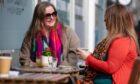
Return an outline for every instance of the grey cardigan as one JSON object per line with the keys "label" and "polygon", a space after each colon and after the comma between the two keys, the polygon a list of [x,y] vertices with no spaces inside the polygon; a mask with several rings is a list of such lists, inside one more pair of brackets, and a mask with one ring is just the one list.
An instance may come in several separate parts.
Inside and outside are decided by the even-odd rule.
{"label": "grey cardigan", "polygon": [[[76,54],[75,49],[79,47],[80,45],[80,41],[78,37],[74,31],[70,28],[66,27],[63,27],[62,30],[62,35],[61,40],[63,47],[62,60],[61,65],[65,65],[76,66],[78,61],[78,56],[76,56]],[[33,61],[34,59],[33,60],[31,51],[32,47],[32,43],[34,42],[25,42],[24,39],[20,50],[20,57],[19,61],[22,67],[23,66],[35,66],[35,61]]]}

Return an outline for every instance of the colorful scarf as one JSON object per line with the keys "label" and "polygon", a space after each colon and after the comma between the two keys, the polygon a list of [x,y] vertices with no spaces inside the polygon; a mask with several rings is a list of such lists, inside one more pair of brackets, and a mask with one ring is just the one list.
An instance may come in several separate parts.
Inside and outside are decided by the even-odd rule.
{"label": "colorful scarf", "polygon": [[[102,60],[104,61],[105,55],[106,57],[107,49],[105,47],[106,43],[106,39],[103,40],[96,46],[92,56],[93,56],[97,59]],[[91,81],[91,83],[93,79],[94,81],[95,76],[96,78],[97,73],[94,69],[89,66],[88,65],[85,69],[84,77],[84,81]]]}
{"label": "colorful scarf", "polygon": [[62,46],[62,44],[60,38],[62,35],[62,27],[61,29],[62,25],[59,23],[58,22],[56,30],[55,28],[52,29],[50,35],[49,40],[50,38],[49,43],[49,45],[53,51],[54,56],[57,57],[58,61],[58,64],[62,63],[61,62]]}
{"label": "colorful scarf", "polygon": [[[50,30],[49,41],[48,46],[49,46],[51,50],[52,48],[53,53],[52,51],[54,57],[56,57],[58,61],[58,64],[62,63],[61,62],[62,47],[62,44],[60,38],[62,35],[62,27],[61,29],[62,26],[59,22],[56,27],[57,28],[52,28],[51,32]],[[44,51],[44,47],[43,38],[44,37],[42,32],[39,32],[37,35],[36,40],[36,44],[35,42],[36,46],[36,57],[39,58],[42,56],[42,52]]]}

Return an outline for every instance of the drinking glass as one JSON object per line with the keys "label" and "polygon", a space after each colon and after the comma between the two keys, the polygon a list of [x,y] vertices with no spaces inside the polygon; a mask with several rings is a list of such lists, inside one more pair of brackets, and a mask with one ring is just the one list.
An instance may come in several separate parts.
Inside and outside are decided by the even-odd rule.
{"label": "drinking glass", "polygon": [[49,65],[49,68],[52,70],[50,71],[55,71],[57,67],[57,58],[52,57],[52,59],[48,61]]}
{"label": "drinking glass", "polygon": [[52,61],[52,66],[53,68],[57,68],[57,58],[55,58],[53,57],[52,59],[53,63]]}

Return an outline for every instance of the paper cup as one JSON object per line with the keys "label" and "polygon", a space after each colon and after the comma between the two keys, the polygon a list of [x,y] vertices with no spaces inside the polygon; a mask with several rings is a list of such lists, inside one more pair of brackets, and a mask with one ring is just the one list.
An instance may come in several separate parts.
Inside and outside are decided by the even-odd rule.
{"label": "paper cup", "polygon": [[10,70],[12,57],[10,56],[0,56],[0,77],[8,77],[9,76],[9,72]]}

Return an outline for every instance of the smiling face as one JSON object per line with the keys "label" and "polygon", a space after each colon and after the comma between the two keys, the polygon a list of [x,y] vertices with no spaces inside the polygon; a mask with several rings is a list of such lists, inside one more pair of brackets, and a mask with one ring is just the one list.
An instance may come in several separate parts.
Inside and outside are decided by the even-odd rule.
{"label": "smiling face", "polygon": [[52,6],[49,6],[45,8],[45,13],[44,22],[45,26],[49,27],[53,27],[55,25],[57,16],[57,12],[54,10]]}

